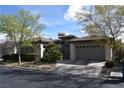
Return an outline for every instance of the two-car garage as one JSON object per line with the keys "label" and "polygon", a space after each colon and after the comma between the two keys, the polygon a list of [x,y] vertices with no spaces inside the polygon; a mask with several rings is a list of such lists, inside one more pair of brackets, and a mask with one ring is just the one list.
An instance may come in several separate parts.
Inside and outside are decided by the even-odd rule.
{"label": "two-car garage", "polygon": [[83,43],[84,44],[79,43],[77,44],[75,44],[75,50],[76,54],[75,52],[76,58],[76,60],[86,60],[90,61],[88,60],[95,61],[104,61],[105,59],[105,47],[101,45],[95,44],[88,43],[90,44],[86,43],[87,44]]}
{"label": "two-car garage", "polygon": [[70,60],[74,61],[75,60],[93,61],[97,61],[100,62],[98,61],[112,60],[112,49],[109,45],[105,43],[105,40],[100,38],[99,40],[94,38],[86,37],[82,37],[84,38],[78,38],[70,40]]}
{"label": "two-car garage", "polygon": [[94,61],[100,61],[111,60],[112,58],[112,51],[111,47],[104,42],[104,39],[97,40],[99,39],[93,39],[89,37],[85,37],[81,38],[78,38],[70,40],[70,58],[72,61],[75,60],[79,60]]}

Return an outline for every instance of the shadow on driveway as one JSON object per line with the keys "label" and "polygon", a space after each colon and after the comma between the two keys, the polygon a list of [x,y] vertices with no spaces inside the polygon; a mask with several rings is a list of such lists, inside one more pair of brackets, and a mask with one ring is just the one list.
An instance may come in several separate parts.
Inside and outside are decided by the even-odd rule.
{"label": "shadow on driveway", "polygon": [[[123,83],[124,85],[124,83],[121,77],[106,77],[106,79],[105,79],[98,77],[89,77],[83,74],[78,75],[72,74],[63,74],[55,73],[51,71],[52,72],[49,72],[35,71],[34,70],[30,71],[21,69],[23,70],[8,68],[6,69],[0,69],[0,87],[4,87],[13,88],[11,87],[18,88],[16,87],[21,88],[39,88],[93,88],[108,87],[105,85],[110,85],[111,88],[111,85],[117,85],[118,87],[118,84]],[[123,87],[124,87],[124,86],[120,86]]]}
{"label": "shadow on driveway", "polygon": [[121,77],[106,77],[109,78],[102,83],[107,84],[115,84],[124,83],[124,79]]}

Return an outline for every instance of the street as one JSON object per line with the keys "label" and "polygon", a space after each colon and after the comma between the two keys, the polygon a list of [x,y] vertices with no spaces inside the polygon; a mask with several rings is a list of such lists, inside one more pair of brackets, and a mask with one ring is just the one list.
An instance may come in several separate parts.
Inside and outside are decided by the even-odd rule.
{"label": "street", "polygon": [[111,78],[107,79],[99,77],[89,77],[85,75],[77,74],[71,74],[67,73],[63,74],[56,73],[53,71],[39,71],[26,69],[22,69],[9,67],[0,66],[0,88],[100,88],[102,87],[107,88],[111,87],[109,88],[124,88],[124,83],[121,78]]}

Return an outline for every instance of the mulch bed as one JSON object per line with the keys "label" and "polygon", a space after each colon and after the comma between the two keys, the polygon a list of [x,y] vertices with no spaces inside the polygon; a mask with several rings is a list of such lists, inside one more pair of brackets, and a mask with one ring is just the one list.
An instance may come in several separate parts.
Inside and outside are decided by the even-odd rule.
{"label": "mulch bed", "polygon": [[0,62],[0,65],[3,66],[16,67],[17,67],[21,68],[19,67],[32,69],[45,70],[51,70],[55,68],[56,64],[57,63],[49,63],[35,62],[22,62],[22,63],[20,66],[18,62],[13,62],[7,61],[5,62]]}

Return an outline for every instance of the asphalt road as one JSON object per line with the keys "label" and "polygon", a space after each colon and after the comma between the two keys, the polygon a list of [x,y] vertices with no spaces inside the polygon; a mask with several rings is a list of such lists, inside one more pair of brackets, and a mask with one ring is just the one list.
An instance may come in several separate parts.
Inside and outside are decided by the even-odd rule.
{"label": "asphalt road", "polygon": [[80,75],[72,74],[63,74],[55,73],[54,71],[48,72],[45,71],[45,72],[33,70],[22,69],[6,67],[0,66],[0,88],[103,88],[101,87],[108,88],[124,88],[124,83],[121,78],[117,77],[111,78],[105,79],[107,78],[95,77],[88,77],[84,75],[78,74]]}

